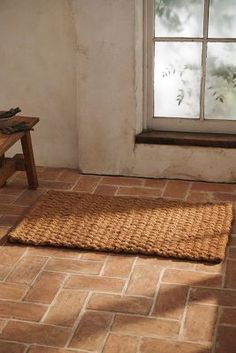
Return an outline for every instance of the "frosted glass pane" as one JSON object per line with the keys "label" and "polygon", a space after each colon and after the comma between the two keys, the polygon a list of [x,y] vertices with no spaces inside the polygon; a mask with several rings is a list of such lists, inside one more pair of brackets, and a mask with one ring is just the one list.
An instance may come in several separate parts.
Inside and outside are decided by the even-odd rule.
{"label": "frosted glass pane", "polygon": [[170,37],[172,36],[177,37],[201,37],[203,33],[203,0],[155,0],[155,37]]}
{"label": "frosted glass pane", "polygon": [[236,54],[236,43],[210,43],[208,46],[207,73],[206,80],[206,95],[205,116],[209,119],[221,119],[236,120],[236,60],[235,62]]}
{"label": "frosted glass pane", "polygon": [[236,37],[236,0],[211,0],[210,8],[209,27],[209,37]]}
{"label": "frosted glass pane", "polygon": [[201,54],[201,44],[197,43],[175,43],[171,42],[167,43],[161,42],[155,44],[154,96],[154,116],[158,117],[166,117],[199,118],[199,106],[200,86],[201,72],[200,68]]}

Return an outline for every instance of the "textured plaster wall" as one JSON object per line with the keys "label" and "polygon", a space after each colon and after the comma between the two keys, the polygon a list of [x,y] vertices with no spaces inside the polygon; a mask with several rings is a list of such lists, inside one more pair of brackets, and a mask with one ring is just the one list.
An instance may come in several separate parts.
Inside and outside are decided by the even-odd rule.
{"label": "textured plaster wall", "polygon": [[78,163],[76,116],[76,38],[70,1],[64,0],[0,0],[0,110],[20,105],[25,115],[38,116],[42,119],[32,134],[36,163],[43,165],[76,167]]}
{"label": "textured plaster wall", "polygon": [[236,177],[236,150],[231,150],[189,147],[168,146],[134,145],[134,134],[141,129],[142,107],[142,36],[141,26],[142,22],[141,10],[142,0],[0,0],[0,39],[1,43],[0,64],[0,107],[22,106],[25,114],[41,116],[41,121],[34,133],[34,145],[37,163],[42,165],[79,167],[84,173],[129,175],[196,179],[212,181],[227,181],[234,182]]}
{"label": "textured plaster wall", "polygon": [[135,70],[134,53],[134,1],[126,0],[98,0],[94,1],[74,0],[75,23],[77,24],[78,46],[78,119],[79,166],[83,172],[93,173],[124,174],[129,173],[134,143],[135,119],[136,115],[135,106],[134,74]]}

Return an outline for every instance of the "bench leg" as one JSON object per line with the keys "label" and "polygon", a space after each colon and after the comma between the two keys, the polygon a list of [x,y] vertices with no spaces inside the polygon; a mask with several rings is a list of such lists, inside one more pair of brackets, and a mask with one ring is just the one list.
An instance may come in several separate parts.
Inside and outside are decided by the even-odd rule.
{"label": "bench leg", "polygon": [[[5,154],[4,154],[0,156],[0,168],[2,168],[4,164]],[[6,185],[6,182],[5,182],[1,184],[0,182],[0,188]]]}
{"label": "bench leg", "polygon": [[38,185],[37,175],[35,165],[33,151],[31,138],[30,131],[27,131],[21,139],[21,143],[24,156],[26,175],[27,173],[28,184],[30,189],[37,189]]}

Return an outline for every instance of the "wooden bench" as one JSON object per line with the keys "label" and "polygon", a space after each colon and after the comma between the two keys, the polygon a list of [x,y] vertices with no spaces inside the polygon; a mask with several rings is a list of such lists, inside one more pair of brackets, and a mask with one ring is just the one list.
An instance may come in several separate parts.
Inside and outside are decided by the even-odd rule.
{"label": "wooden bench", "polygon": [[[35,165],[30,131],[22,131],[24,132],[19,132],[8,135],[0,133],[0,187],[4,186],[8,178],[13,175],[15,171],[21,170],[25,170],[26,172],[28,183],[30,189],[37,189],[38,185],[37,175]],[[15,124],[19,123],[26,122],[30,129],[39,122],[39,118],[35,117],[17,116],[13,118]],[[12,158],[6,158],[5,153],[19,140],[21,141],[22,151],[23,149],[23,154],[17,154]]]}

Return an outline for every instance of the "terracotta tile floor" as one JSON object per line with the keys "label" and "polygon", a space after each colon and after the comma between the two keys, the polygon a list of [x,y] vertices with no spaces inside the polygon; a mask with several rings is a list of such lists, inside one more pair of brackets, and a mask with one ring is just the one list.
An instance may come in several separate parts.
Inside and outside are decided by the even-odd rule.
{"label": "terracotta tile floor", "polygon": [[[229,200],[236,201],[236,185],[181,181],[117,177],[85,176],[72,170],[37,168],[41,187],[36,191],[27,190],[24,173],[17,173],[0,192],[0,233],[1,239],[0,257],[0,353],[67,353],[71,352],[126,353],[236,353],[236,234],[232,235],[225,262],[219,265],[211,265],[151,257],[120,256],[116,255],[63,249],[29,247],[7,244],[5,235],[8,230],[36,200],[41,194],[50,188],[111,195],[124,195],[175,198],[191,201],[206,201]],[[232,233],[236,233],[235,225]]]}

